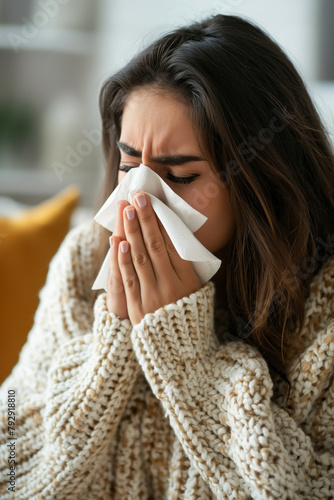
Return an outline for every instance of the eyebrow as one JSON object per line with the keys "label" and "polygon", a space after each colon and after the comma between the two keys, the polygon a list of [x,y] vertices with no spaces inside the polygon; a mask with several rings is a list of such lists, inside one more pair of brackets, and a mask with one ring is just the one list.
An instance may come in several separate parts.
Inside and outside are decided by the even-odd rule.
{"label": "eyebrow", "polygon": [[[191,162],[205,161],[204,159],[198,156],[190,155],[174,155],[170,156],[166,156],[152,157],[152,161],[164,165],[169,165],[173,166],[182,165],[186,163]],[[142,153],[125,143],[117,141],[117,145],[120,150],[129,155],[137,158],[141,158]]]}

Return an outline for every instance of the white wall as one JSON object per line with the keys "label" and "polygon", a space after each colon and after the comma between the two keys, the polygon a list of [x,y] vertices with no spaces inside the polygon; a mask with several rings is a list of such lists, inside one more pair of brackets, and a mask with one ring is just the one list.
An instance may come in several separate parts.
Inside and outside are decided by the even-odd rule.
{"label": "white wall", "polygon": [[102,0],[104,4],[101,22],[103,33],[101,40],[101,67],[100,74],[102,79],[129,60],[134,53],[164,32],[192,21],[201,19],[213,13],[234,14],[241,15],[253,20],[263,28],[267,30],[289,55],[305,79],[311,80],[317,78],[317,12],[319,5],[319,0],[206,0],[170,0],[166,1],[150,0]]}

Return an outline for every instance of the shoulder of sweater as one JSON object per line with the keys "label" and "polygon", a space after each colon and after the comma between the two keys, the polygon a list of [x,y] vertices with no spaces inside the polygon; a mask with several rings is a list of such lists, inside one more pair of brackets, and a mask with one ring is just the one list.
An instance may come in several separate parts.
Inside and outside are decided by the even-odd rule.
{"label": "shoulder of sweater", "polygon": [[325,280],[334,280],[334,254],[328,256],[320,266],[312,281],[313,288],[315,286],[321,286],[321,282]]}
{"label": "shoulder of sweater", "polygon": [[[305,351],[315,345],[321,344],[325,341],[334,343],[334,332],[333,334],[334,323],[334,255],[327,256],[326,260],[318,267],[318,270],[311,280],[309,292],[305,300],[305,322],[300,335],[302,336]],[[249,349],[249,346],[236,337],[231,332],[231,318],[228,309],[224,309],[216,308],[214,312],[215,318],[215,330],[221,343],[236,341],[235,346],[238,349]],[[306,270],[302,269],[299,271],[304,274]]]}
{"label": "shoulder of sweater", "polygon": [[300,335],[304,339],[305,347],[308,348],[315,342],[323,342],[325,336],[327,331],[332,329],[331,325],[334,325],[334,303],[333,299],[334,295],[334,255],[330,255],[327,259],[320,267],[317,272],[313,277],[310,286],[309,293],[306,299],[305,306],[305,321]]}
{"label": "shoulder of sweater", "polygon": [[69,231],[63,240],[58,250],[54,260],[57,260],[57,256],[61,255],[61,259],[68,255],[72,259],[78,259],[81,261],[87,259],[87,253],[89,253],[97,247],[99,239],[99,235],[98,226],[94,219],[88,219],[69,230]]}
{"label": "shoulder of sweater", "polygon": [[83,222],[71,229],[69,231],[63,240],[57,252],[51,260],[47,279],[52,289],[54,283],[59,283],[59,279],[63,282],[66,289],[79,296],[88,298],[90,291],[95,259],[95,252],[99,244],[100,238],[99,226],[92,218]]}
{"label": "shoulder of sweater", "polygon": [[[323,298],[328,296],[328,299],[332,299],[334,294],[334,255],[330,255],[326,260],[320,267],[315,275],[314,275],[310,284],[310,288],[308,296],[306,300],[306,309],[310,306],[316,302],[322,303],[322,307],[327,309],[334,313],[333,306],[333,301],[331,300],[327,301]],[[319,298],[322,297],[322,300]]]}
{"label": "shoulder of sweater", "polygon": [[95,243],[98,236],[98,225],[92,217],[82,222],[76,226],[69,230],[63,241],[62,245],[66,247],[80,247],[90,245]]}

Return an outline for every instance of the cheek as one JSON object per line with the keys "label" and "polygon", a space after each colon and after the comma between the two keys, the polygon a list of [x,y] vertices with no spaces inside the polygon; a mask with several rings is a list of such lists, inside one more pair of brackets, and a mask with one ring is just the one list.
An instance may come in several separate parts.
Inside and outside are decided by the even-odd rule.
{"label": "cheek", "polygon": [[191,206],[203,214],[208,217],[211,214],[216,210],[221,209],[222,201],[226,196],[227,189],[223,184],[219,184],[213,174],[202,175],[198,182],[195,181],[193,185],[191,184],[188,188],[184,190],[184,196],[182,196]]}
{"label": "cheek", "polygon": [[235,219],[228,191],[225,188],[217,197],[212,199],[208,205],[203,209],[199,211],[209,218],[202,227],[196,232],[194,234],[199,241],[212,253],[216,253],[227,245],[231,240],[235,232]]}

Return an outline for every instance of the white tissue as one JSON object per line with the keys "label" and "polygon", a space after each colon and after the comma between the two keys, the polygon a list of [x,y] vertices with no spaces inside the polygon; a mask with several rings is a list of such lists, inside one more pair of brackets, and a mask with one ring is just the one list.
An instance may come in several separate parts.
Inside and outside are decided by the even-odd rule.
{"label": "white tissue", "polygon": [[[173,244],[179,254],[183,259],[191,261],[194,269],[203,284],[207,283],[218,270],[222,261],[207,250],[193,234],[206,222],[207,217],[196,210],[179,196],[150,168],[142,164],[140,166],[130,170],[111,194],[94,218],[98,223],[113,232],[116,226],[118,211],[117,202],[125,198],[133,206],[133,198],[137,192],[142,191],[149,195],[152,207],[163,225]],[[94,283],[92,289],[103,289],[107,291],[110,256],[110,248]]]}

